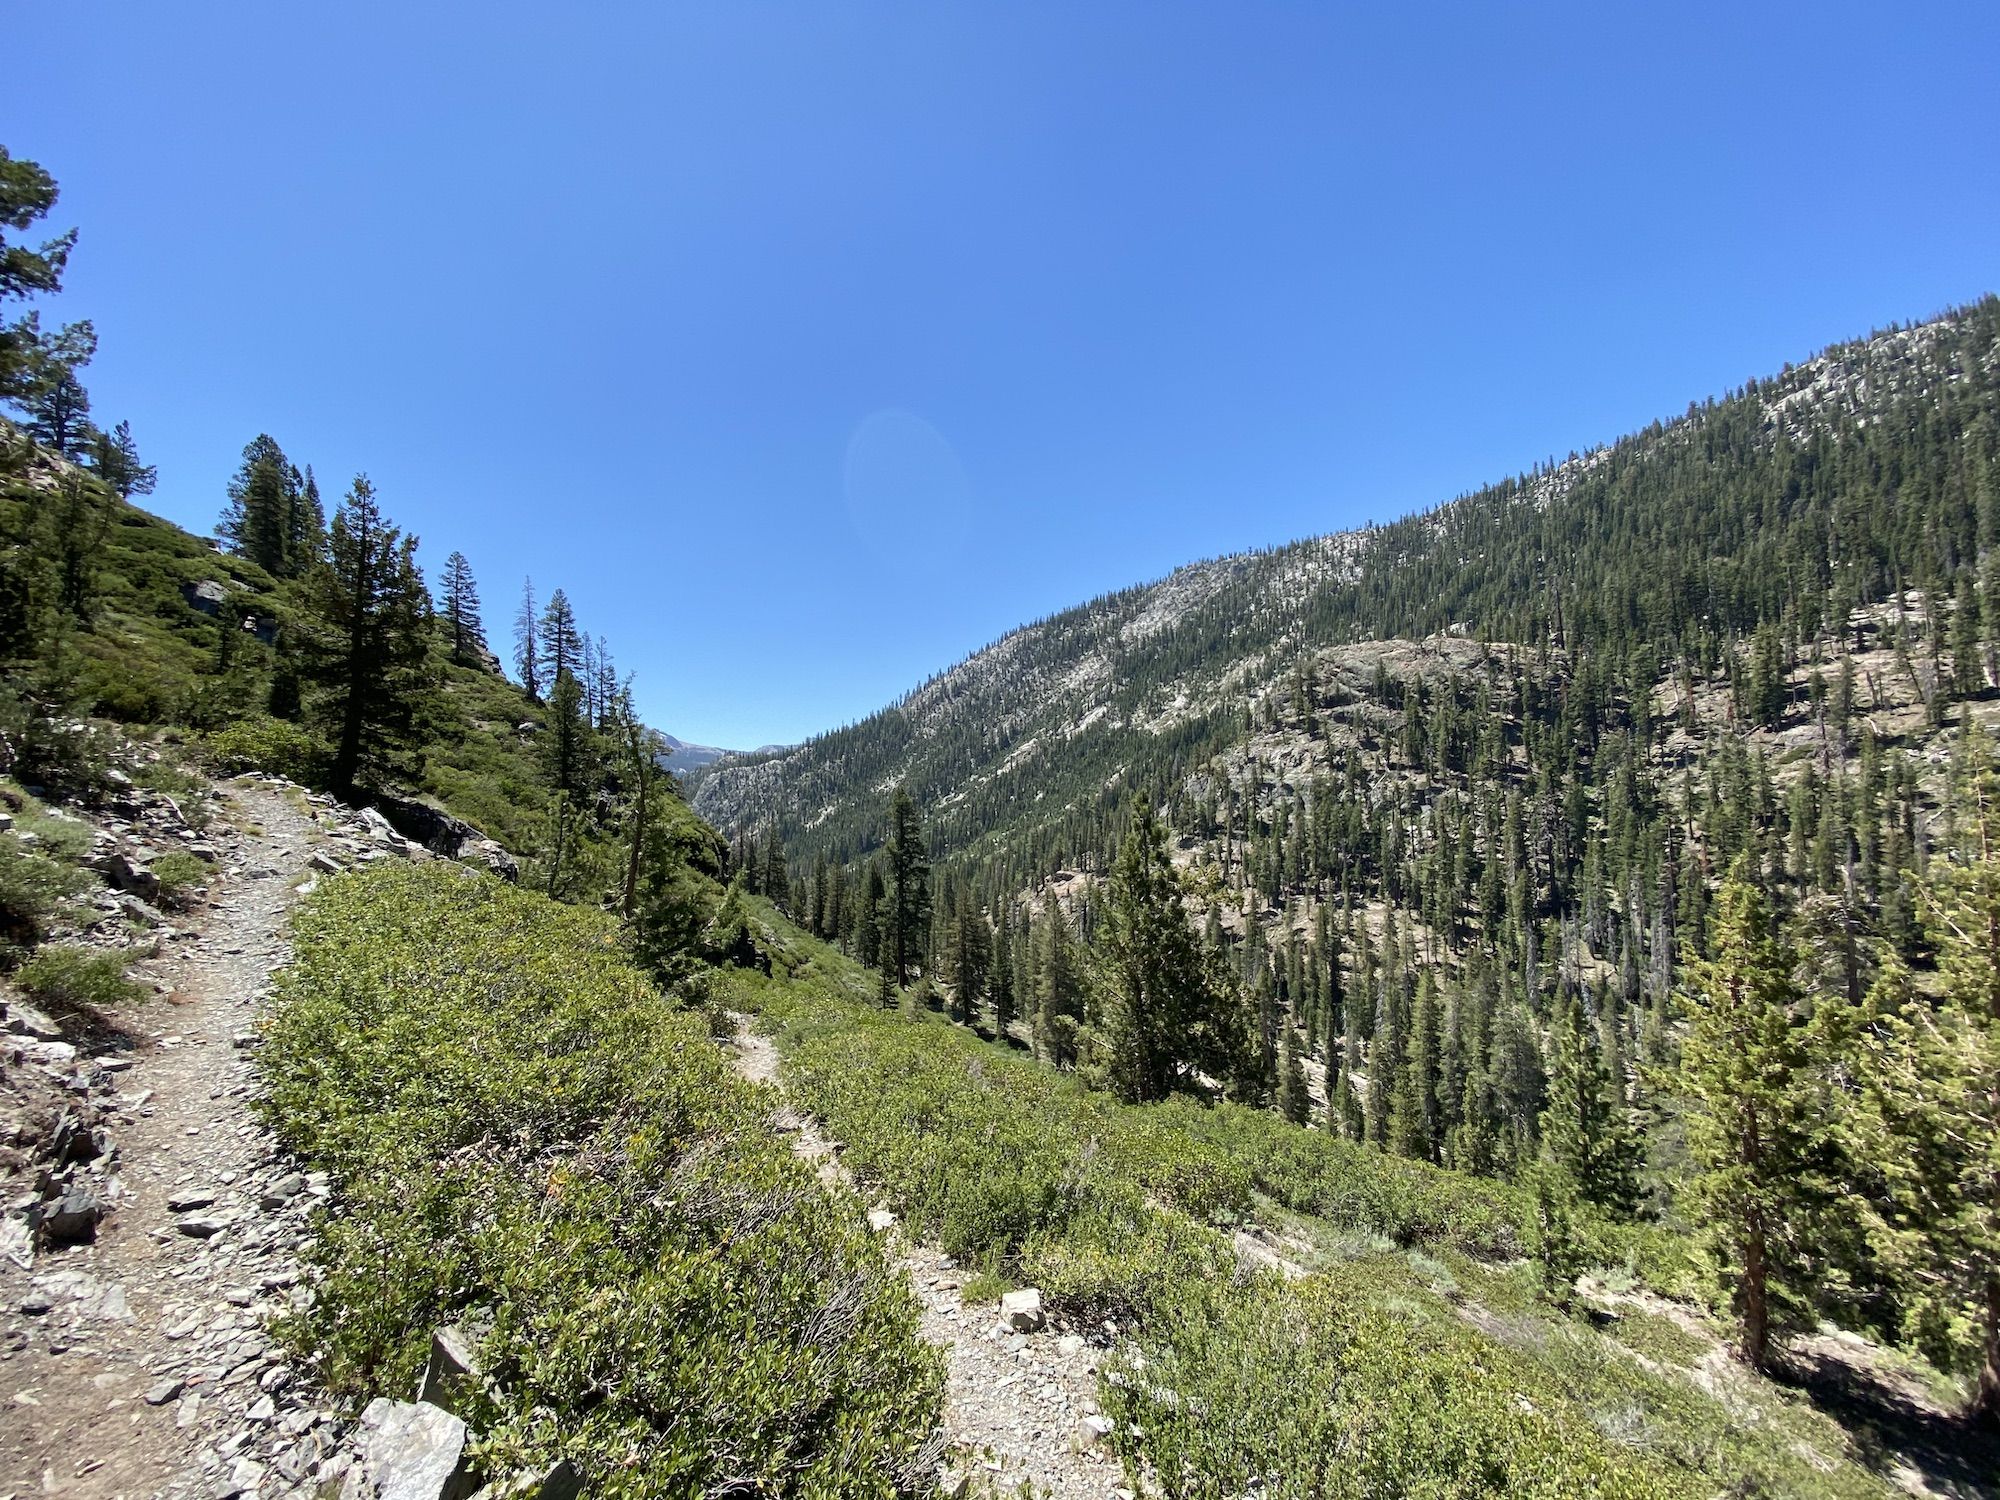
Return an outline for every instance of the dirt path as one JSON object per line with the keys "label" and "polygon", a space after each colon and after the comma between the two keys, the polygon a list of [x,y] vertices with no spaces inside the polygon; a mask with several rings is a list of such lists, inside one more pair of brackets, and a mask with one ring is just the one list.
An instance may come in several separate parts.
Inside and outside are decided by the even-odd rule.
{"label": "dirt path", "polygon": [[297,791],[255,781],[229,782],[207,839],[221,858],[213,900],[134,972],[169,989],[168,999],[119,1016],[130,1050],[115,1056],[117,1174],[112,1209],[92,1244],[40,1254],[31,1268],[0,1265],[0,1496],[104,1497],[277,1495],[305,1489],[322,1453],[333,1453],[336,1430],[327,1414],[293,1400],[301,1392],[263,1327],[296,1291],[295,1256],[310,1205],[324,1186],[289,1170],[251,1114],[253,1028],[273,970],[286,960],[283,921],[320,834]]}
{"label": "dirt path", "polygon": [[[954,1477],[966,1481],[968,1493],[1013,1494],[1027,1481],[1036,1496],[1059,1500],[1101,1500],[1132,1495],[1107,1444],[1085,1424],[1098,1413],[1095,1375],[1103,1349],[1057,1324],[1028,1335],[1006,1327],[994,1305],[968,1304],[961,1295],[965,1274],[948,1256],[910,1243],[892,1226],[898,1258],[923,1309],[922,1334],[945,1353],[947,1368],[946,1428]],[[793,1133],[796,1152],[815,1165],[825,1181],[854,1185],[831,1144],[810,1118],[786,1105],[776,1115],[778,1126]],[[746,1078],[780,1087],[778,1054],[773,1044],[738,1015],[735,1043],[738,1069]]]}

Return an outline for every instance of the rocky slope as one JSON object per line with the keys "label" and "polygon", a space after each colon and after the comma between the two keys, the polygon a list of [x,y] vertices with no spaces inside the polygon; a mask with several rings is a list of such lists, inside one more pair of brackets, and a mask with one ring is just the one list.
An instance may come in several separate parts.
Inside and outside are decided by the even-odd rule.
{"label": "rocky slope", "polygon": [[[688,774],[693,806],[724,832],[776,820],[792,855],[852,859],[878,844],[887,789],[905,783],[926,811],[941,850],[987,852],[1146,780],[1167,777],[1241,740],[1250,707],[1282,688],[1304,658],[1331,647],[1374,639],[1489,635],[1533,644],[1523,625],[1561,632],[1567,595],[1571,612],[1617,555],[1684,542],[1742,550],[1720,524],[1711,538],[1643,536],[1666,519],[1617,510],[1633,476],[1685,475],[1691,488],[1719,483],[1783,445],[1833,444],[1886,421],[1911,422],[1949,402],[1990,402],[2000,359],[2000,326],[1993,301],[1843,346],[1615,444],[1468,495],[1406,521],[1190,565],[1157,582],[1116,593],[1014,631],[861,722],[770,757],[728,759]],[[1747,430],[1753,455],[1723,447]],[[1698,547],[1683,567],[1703,565]]]}

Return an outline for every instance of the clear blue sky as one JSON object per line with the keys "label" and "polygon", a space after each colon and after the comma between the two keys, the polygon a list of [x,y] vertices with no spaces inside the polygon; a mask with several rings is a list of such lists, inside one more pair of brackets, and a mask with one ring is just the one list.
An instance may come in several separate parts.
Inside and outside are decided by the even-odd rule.
{"label": "clear blue sky", "polygon": [[334,495],[364,469],[435,573],[454,546],[474,563],[495,637],[505,638],[523,576],[568,590],[586,627],[609,636],[652,721],[686,738],[737,746],[797,738],[863,714],[1019,622],[1197,558],[1390,517],[1633,428],[1872,325],[1917,318],[2000,287],[2000,6],[1984,3],[1763,5],[730,4],[50,4],[9,8],[0,141],[55,171],[81,242],[59,311],[96,319],[103,348],[88,377],[102,420],[127,417],[162,474],[156,509],[206,531],[244,442],[266,429]]}

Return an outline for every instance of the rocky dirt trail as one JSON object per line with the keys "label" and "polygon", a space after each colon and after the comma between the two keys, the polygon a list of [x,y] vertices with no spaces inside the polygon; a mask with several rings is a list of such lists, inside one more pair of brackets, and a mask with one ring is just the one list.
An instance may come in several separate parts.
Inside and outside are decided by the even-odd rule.
{"label": "rocky dirt trail", "polygon": [[[202,838],[218,864],[209,904],[152,934],[158,951],[133,969],[166,997],[115,1017],[111,1029],[76,1048],[70,1092],[94,1101],[112,1152],[96,1160],[105,1212],[92,1241],[0,1262],[0,1497],[47,1494],[82,1498],[308,1494],[343,1470],[340,1424],[313,1402],[268,1335],[266,1324],[303,1294],[295,1259],[324,1183],[293,1170],[251,1112],[255,1026],[274,970],[286,961],[285,918],[302,878],[355,857],[356,841],[337,837],[342,819],[314,811],[299,789],[247,778],[225,784]],[[48,1040],[17,1045],[11,1063],[49,1066],[70,1043]]]}
{"label": "rocky dirt trail", "polygon": [[[907,1242],[893,1216],[879,1209],[870,1214],[871,1227],[894,1237],[895,1252],[923,1309],[922,1334],[945,1353],[947,1368],[945,1426],[951,1449],[946,1494],[1030,1494],[1055,1500],[1133,1500],[1106,1437],[1110,1428],[1096,1401],[1096,1373],[1111,1336],[1105,1330],[1082,1331],[1043,1321],[1038,1311],[1009,1320],[994,1305],[969,1303],[962,1297],[966,1274],[948,1255]],[[816,1166],[824,1181],[853,1184],[833,1145],[807,1115],[786,1106],[777,1113],[778,1126],[793,1133],[795,1152]],[[742,1016],[735,1016],[737,1069],[747,1078],[780,1087],[777,1049]]]}

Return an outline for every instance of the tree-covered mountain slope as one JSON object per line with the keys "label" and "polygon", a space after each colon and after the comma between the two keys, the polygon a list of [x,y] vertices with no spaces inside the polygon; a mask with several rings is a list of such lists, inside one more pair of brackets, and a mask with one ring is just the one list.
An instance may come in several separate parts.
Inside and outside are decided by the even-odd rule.
{"label": "tree-covered mountain slope", "polygon": [[1247,705],[1289,680],[1310,652],[1354,641],[1446,635],[1589,650],[1607,663],[1644,655],[1648,673],[1683,663],[1707,671],[1763,623],[1805,640],[1846,609],[1952,577],[2000,527],[1994,460],[2000,368],[2000,304],[1990,298],[1935,320],[1847,344],[1606,447],[1492,486],[1397,523],[1191,565],[1158,582],[1107,596],[1012,632],[874,715],[773,757],[701,767],[688,777],[693,805],[720,828],[775,821],[792,857],[850,861],[880,843],[890,787],[902,784],[925,810],[940,854],[1036,851],[1046,867],[1100,851],[1103,815],[1136,786],[1160,787],[1244,733]]}

